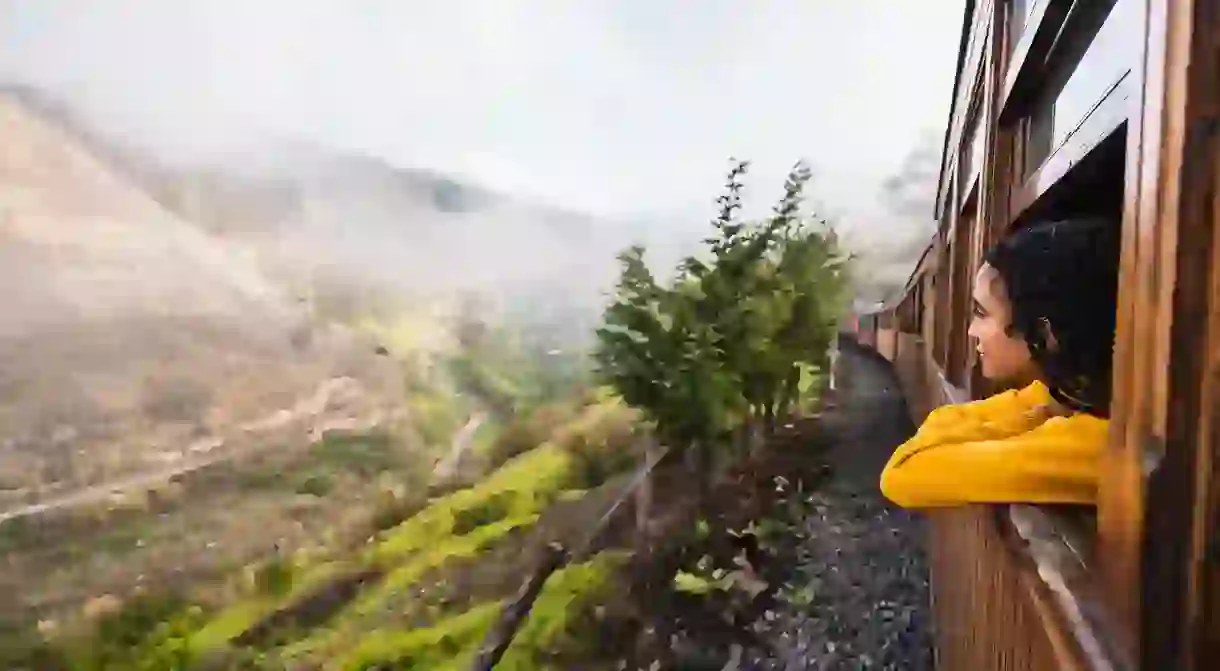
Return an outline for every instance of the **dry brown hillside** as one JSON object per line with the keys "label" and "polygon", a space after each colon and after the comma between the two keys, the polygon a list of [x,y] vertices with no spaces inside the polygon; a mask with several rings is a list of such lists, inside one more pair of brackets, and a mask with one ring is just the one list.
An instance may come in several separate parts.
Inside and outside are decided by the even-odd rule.
{"label": "dry brown hillside", "polygon": [[266,434],[289,428],[285,412],[306,415],[329,411],[328,380],[352,375],[349,396],[360,397],[361,412],[370,412],[369,387],[381,385],[374,396],[392,389],[393,365],[374,356],[370,345],[331,330],[326,338],[241,254],[172,214],[79,145],[63,130],[37,117],[11,97],[0,99],[0,309],[0,514],[90,485],[113,482],[134,474],[165,469],[271,441]]}

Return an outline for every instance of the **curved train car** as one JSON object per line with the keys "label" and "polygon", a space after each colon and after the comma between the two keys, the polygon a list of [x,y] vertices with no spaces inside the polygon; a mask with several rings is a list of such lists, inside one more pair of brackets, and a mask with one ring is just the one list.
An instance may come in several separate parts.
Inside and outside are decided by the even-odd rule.
{"label": "curved train car", "polygon": [[967,2],[935,211],[938,228],[902,293],[878,311],[854,316],[854,336],[894,362],[916,421],[938,405],[984,396],[993,390],[978,376],[968,335],[970,281],[984,249],[1012,230],[1037,219],[1104,213],[1122,225],[1123,242],[1111,433],[1097,509],[1064,510],[1024,505],[980,506],[931,512],[928,543],[937,627],[938,668],[947,671],[1086,669],[1202,670],[1220,664],[1220,494],[1215,421],[1220,421],[1220,281],[1215,271],[1220,242],[1215,227],[1220,211],[1220,0],[979,0]]}

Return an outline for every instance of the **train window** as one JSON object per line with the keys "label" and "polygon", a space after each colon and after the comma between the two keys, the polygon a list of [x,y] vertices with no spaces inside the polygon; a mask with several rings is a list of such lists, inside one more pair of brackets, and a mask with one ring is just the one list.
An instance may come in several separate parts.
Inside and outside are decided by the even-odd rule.
{"label": "train window", "polygon": [[1011,19],[1009,37],[1010,51],[1014,49],[1026,27],[1029,18],[1037,2],[1047,0],[1013,0],[1011,4]]}
{"label": "train window", "polygon": [[975,174],[980,171],[983,163],[986,131],[978,125],[979,117],[980,116],[976,115],[974,128],[970,138],[968,155],[970,164],[974,171],[969,175],[969,180],[973,183]]}
{"label": "train window", "polygon": [[1111,133],[1043,193],[1039,194],[1018,216],[1017,226],[1020,222],[1086,216],[1102,216],[1118,221],[1122,217],[1127,136],[1125,123]]}
{"label": "train window", "polygon": [[1064,143],[1122,82],[1132,69],[1136,52],[1131,46],[1141,20],[1139,11],[1142,6],[1137,0],[1117,0],[1117,2],[1089,4],[1089,9],[1097,13],[1065,24],[1064,32],[1069,34],[1059,38],[1058,66],[1054,68],[1028,122],[1025,168],[1025,178],[1035,172],[1049,156]]}
{"label": "train window", "polygon": [[965,137],[959,154],[960,158],[960,171],[961,183],[966,186],[960,192],[959,208],[976,183],[976,178],[981,169],[984,157],[983,152],[986,129],[981,126],[981,98],[980,91],[976,91],[966,126]]}
{"label": "train window", "polygon": [[[970,31],[961,71],[953,93],[954,109],[966,109],[966,106],[973,103],[981,86],[982,76],[986,70],[985,63],[991,38],[990,23],[981,12],[983,3],[979,2],[974,5],[974,15],[971,21]],[[961,132],[961,127],[951,129],[953,134]]]}

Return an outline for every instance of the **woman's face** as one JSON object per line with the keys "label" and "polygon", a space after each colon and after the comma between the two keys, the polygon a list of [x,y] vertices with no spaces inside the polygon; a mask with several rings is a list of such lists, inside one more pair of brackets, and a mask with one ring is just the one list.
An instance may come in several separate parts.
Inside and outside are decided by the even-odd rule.
{"label": "woman's face", "polygon": [[967,333],[975,340],[984,377],[991,380],[1020,380],[1035,377],[1035,365],[1026,342],[1018,335],[1009,335],[1008,328],[1011,323],[1011,307],[1006,295],[1003,281],[995,269],[984,263],[976,274],[973,290],[973,316]]}

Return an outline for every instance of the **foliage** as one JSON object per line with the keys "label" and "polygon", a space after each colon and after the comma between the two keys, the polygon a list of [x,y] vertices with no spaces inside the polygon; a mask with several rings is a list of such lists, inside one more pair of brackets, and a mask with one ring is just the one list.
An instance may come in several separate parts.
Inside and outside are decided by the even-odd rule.
{"label": "foliage", "polygon": [[432,627],[407,632],[379,631],[365,637],[349,655],[338,660],[332,668],[353,670],[435,668],[447,662],[452,662],[457,654],[469,649],[467,656],[472,657],[473,650],[498,615],[502,606],[499,602],[490,602],[438,623]]}
{"label": "foliage", "polygon": [[510,497],[507,493],[501,492],[493,495],[487,499],[473,505],[468,508],[456,511],[454,517],[453,534],[459,536],[467,534],[476,529],[504,519],[510,513]]}
{"label": "foliage", "polygon": [[366,477],[374,476],[381,472],[393,470],[404,465],[404,461],[396,452],[394,440],[390,434],[378,432],[368,433],[352,433],[332,431],[327,433],[311,447],[314,458],[320,467],[331,467],[335,470],[350,472]]}
{"label": "foliage", "polygon": [[433,389],[409,389],[409,404],[416,427],[425,445],[432,447],[448,446],[450,440],[465,420],[454,401],[451,392]]}
{"label": "foliage", "polygon": [[321,498],[327,496],[330,492],[334,490],[335,484],[334,478],[328,474],[324,473],[314,473],[306,476],[297,486],[297,492],[301,494],[313,496]]}
{"label": "foliage", "polygon": [[571,461],[569,456],[553,445],[544,445],[509,462],[474,487],[457,491],[434,501],[397,527],[390,530],[370,551],[370,558],[381,563],[408,557],[453,535],[457,516],[460,512],[484,505],[493,498],[502,497],[509,511],[506,517],[519,518],[535,515],[556,498],[567,480]]}
{"label": "foliage", "polygon": [[585,412],[575,420],[555,431],[553,440],[571,459],[569,486],[579,489],[593,489],[603,484],[612,477],[640,463],[643,457],[641,447],[642,434],[647,428],[642,426],[637,411],[616,400],[602,402],[587,408]]}
{"label": "foliage", "polygon": [[572,403],[557,402],[543,405],[529,412],[519,412],[510,420],[492,443],[488,451],[488,458],[491,466],[496,467],[517,456],[541,445],[549,439],[559,427],[570,421],[578,410]]}
{"label": "foliage", "polygon": [[291,561],[284,557],[276,556],[256,568],[252,577],[254,586],[258,593],[265,596],[280,597],[287,595],[292,589],[295,568]]}
{"label": "foliage", "polygon": [[[528,616],[497,668],[522,671],[548,668],[557,652],[579,647],[584,641],[582,625],[587,623],[595,600],[610,583],[609,578],[625,557],[616,553],[601,553],[585,563],[571,565],[557,571],[549,577]],[[400,669],[423,668],[432,669],[467,668],[485,634],[495,622],[503,606],[500,601],[479,605],[468,611],[445,619],[428,628],[405,632],[381,630],[366,636],[349,654],[333,663],[335,669]]]}
{"label": "foliage", "polygon": [[101,618],[90,637],[71,646],[71,668],[92,671],[104,671],[112,669],[131,669],[141,671],[168,671],[187,668],[195,661],[197,652],[189,643],[189,634],[203,619],[203,612],[178,595],[136,595],[125,602],[120,609]]}
{"label": "foliage", "polygon": [[18,626],[0,622],[0,668],[18,671],[55,671],[66,670],[70,668],[68,657],[55,646],[45,640],[39,631],[32,627]]}
{"label": "foliage", "polygon": [[733,162],[705,255],[685,258],[667,286],[658,282],[644,261],[645,249],[635,246],[620,254],[621,273],[615,296],[605,312],[594,356],[600,377],[655,424],[659,439],[677,449],[692,450],[706,468],[713,449],[731,445],[738,430],[761,423],[771,431],[778,416],[787,415],[809,390],[801,383],[822,367],[846,292],[845,256],[840,253],[835,232],[825,221],[810,221],[800,214],[803,189],[811,173],[799,162],[788,175],[784,194],[767,220],[746,223],[737,219],[747,162]]}
{"label": "foliage", "polygon": [[502,421],[507,421],[519,414],[526,414],[545,404],[563,401],[578,395],[586,382],[587,361],[581,348],[559,341],[548,332],[554,329],[519,320],[493,324],[485,309],[472,302],[458,316],[456,326],[458,350],[447,357],[447,369],[457,388],[476,398]]}

